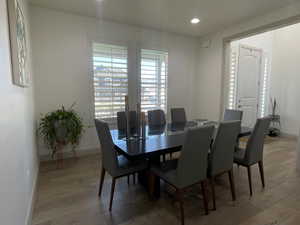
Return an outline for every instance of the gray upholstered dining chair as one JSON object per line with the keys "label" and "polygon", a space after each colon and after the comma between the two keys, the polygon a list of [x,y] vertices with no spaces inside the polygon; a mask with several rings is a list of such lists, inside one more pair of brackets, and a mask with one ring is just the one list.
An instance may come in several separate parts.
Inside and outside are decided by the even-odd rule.
{"label": "gray upholstered dining chair", "polygon": [[161,126],[166,124],[166,119],[164,111],[160,109],[156,109],[158,110],[152,110],[148,111],[148,125],[151,126]]}
{"label": "gray upholstered dining chair", "polygon": [[[176,193],[177,199],[180,203],[181,219],[182,225],[184,224],[183,193],[184,189],[198,183],[201,183],[201,186],[206,214],[208,214],[208,206],[206,193],[205,186],[207,178],[207,159],[209,148],[213,134],[214,130],[214,126],[209,126],[205,127],[192,128],[187,130],[185,140],[182,149],[180,158],[177,160],[170,160],[164,163],[157,165],[153,165],[151,168],[151,176],[150,183],[155,180],[155,176],[157,176],[161,179],[172,186],[176,189]],[[153,188],[153,184],[150,186]],[[151,194],[154,191],[150,191]]]}
{"label": "gray upholstered dining chair", "polygon": [[[157,129],[166,125],[166,119],[164,111],[160,109],[155,109],[157,110],[150,110],[147,112],[148,116],[148,121],[149,129]],[[166,155],[164,154],[162,154],[163,161],[166,161]],[[170,157],[172,157],[171,154],[170,152]]]}
{"label": "gray upholstered dining chair", "polygon": [[235,163],[242,166],[247,167],[249,184],[250,192],[251,197],[253,192],[252,190],[251,167],[253,165],[257,163],[258,163],[263,189],[265,186],[264,174],[263,161],[263,155],[264,141],[265,135],[270,124],[270,118],[266,117],[264,118],[257,119],[254,129],[248,141],[245,149],[239,148],[237,150],[234,155],[234,163]]}
{"label": "gray upholstered dining chair", "polygon": [[[119,130],[126,130],[127,122],[127,117],[125,112],[123,111],[119,111],[121,112],[117,112],[117,125]],[[137,115],[136,111],[130,111],[129,114],[129,119],[130,129],[133,129],[137,127]]]}
{"label": "gray upholstered dining chair", "polygon": [[211,151],[209,155],[208,170],[208,178],[209,176],[212,192],[213,201],[213,205],[214,211],[216,208],[216,203],[214,181],[216,176],[226,173],[228,173],[232,196],[233,202],[236,198],[234,182],[233,173],[232,167],[233,169],[233,160],[235,147],[237,138],[240,131],[241,125],[241,121],[226,121],[220,123],[218,129],[217,133],[212,146]]}
{"label": "gray upholstered dining chair", "polygon": [[225,110],[224,117],[224,121],[236,120],[240,120],[241,122],[243,115],[243,111],[238,110],[226,109]]}
{"label": "gray upholstered dining chair", "polygon": [[187,122],[185,110],[184,108],[171,108],[171,122],[174,123],[185,123]]}
{"label": "gray upholstered dining chair", "polygon": [[118,156],[116,151],[114,147],[113,141],[109,129],[108,124],[102,121],[95,119],[95,124],[100,143],[101,147],[102,157],[102,169],[99,187],[99,191],[98,194],[100,198],[102,190],[105,174],[107,171],[112,177],[112,182],[110,198],[109,210],[111,212],[114,193],[116,179],[144,170],[148,168],[148,162],[144,160],[138,161],[133,162],[128,160],[123,156]]}

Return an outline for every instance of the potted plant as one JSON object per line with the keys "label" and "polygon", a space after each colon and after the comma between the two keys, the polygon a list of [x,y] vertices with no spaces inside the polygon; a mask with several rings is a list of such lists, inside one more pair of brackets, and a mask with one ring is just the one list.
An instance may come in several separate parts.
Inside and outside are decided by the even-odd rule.
{"label": "potted plant", "polygon": [[82,120],[78,114],[73,109],[74,103],[67,111],[63,105],[60,109],[48,113],[41,118],[38,130],[40,134],[43,138],[44,142],[48,148],[52,150],[52,159],[57,153],[61,153],[61,161],[62,159],[62,154],[63,148],[67,146],[67,145],[71,145],[71,149],[76,156],[75,150],[79,143],[79,141],[83,132],[83,125]]}

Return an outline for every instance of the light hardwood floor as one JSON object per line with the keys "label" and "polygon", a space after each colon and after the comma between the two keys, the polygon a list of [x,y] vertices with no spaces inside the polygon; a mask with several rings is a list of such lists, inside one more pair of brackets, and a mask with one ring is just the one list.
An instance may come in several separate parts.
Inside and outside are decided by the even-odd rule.
{"label": "light hardwood floor", "polygon": [[[167,193],[162,193],[162,197],[156,201],[150,201],[146,192],[140,185],[127,184],[126,177],[117,181],[112,214],[108,210],[108,206],[111,178],[106,176],[101,200],[97,195],[100,172],[101,160],[99,155],[81,157],[77,160],[73,159],[66,160],[63,169],[57,170],[54,162],[42,162],[40,170],[37,198],[33,218],[33,225],[130,225],[140,225],[162,224],[167,225],[180,224],[178,205],[172,203],[172,199]],[[266,187],[263,191],[257,165],[252,168],[254,195],[250,199],[246,169],[242,167],[238,168],[234,165],[234,171],[237,196],[237,200],[232,203],[228,179],[226,175],[219,177],[216,182],[217,211],[210,211],[209,215],[205,217],[199,187],[194,187],[185,194],[186,224],[195,225],[199,224],[204,225],[300,225],[300,176],[295,169],[296,157],[296,140],[292,138],[283,138],[275,139],[267,138],[265,146],[264,159]],[[210,209],[213,203],[210,201]]]}

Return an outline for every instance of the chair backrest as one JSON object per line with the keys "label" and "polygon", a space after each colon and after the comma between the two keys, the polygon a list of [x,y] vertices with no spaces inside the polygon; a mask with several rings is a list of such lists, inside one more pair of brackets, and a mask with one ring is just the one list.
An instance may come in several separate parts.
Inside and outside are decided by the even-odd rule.
{"label": "chair backrest", "polygon": [[242,121],[243,113],[243,111],[237,110],[226,109],[224,115],[224,121],[230,121],[235,120],[235,121],[237,120]]}
{"label": "chair backrest", "polygon": [[152,110],[148,111],[148,125],[151,126],[159,126],[164,125],[166,124],[166,120],[164,111],[160,109],[156,110]]}
{"label": "chair backrest", "polygon": [[118,168],[118,164],[117,153],[114,148],[113,140],[112,139],[109,128],[107,123],[104,122],[97,119],[95,119],[95,123],[96,129],[100,143],[101,147],[102,157],[103,168],[104,167],[108,172],[113,173],[111,172]]}
{"label": "chair backrest", "polygon": [[185,109],[183,108],[172,108],[171,111],[171,119],[172,123],[186,123],[187,120],[186,117]]}
{"label": "chair backrest", "polygon": [[209,167],[209,174],[212,176],[217,175],[223,172],[227,171],[231,169],[233,165],[234,152],[237,141],[238,135],[240,131],[241,127],[241,121],[226,121],[220,123],[218,129],[212,148],[211,153],[209,158],[210,162]]}
{"label": "chair backrest", "polygon": [[214,126],[206,126],[204,127],[192,128],[188,129],[183,146],[180,157],[178,161],[178,165],[176,173],[177,173],[177,181],[183,186],[188,186],[196,183],[203,180],[207,177],[207,166],[208,162],[207,158],[210,145],[214,130]]}
{"label": "chair backrest", "polygon": [[[119,130],[126,130],[127,122],[127,117],[125,112],[123,111],[119,112],[117,112],[117,125]],[[137,127],[137,115],[136,111],[131,111],[130,110],[129,115],[130,121],[129,119],[130,128],[132,129]]]}
{"label": "chair backrest", "polygon": [[245,159],[248,164],[254,164],[262,160],[263,158],[264,139],[267,131],[269,127],[271,119],[268,117],[263,118],[257,119],[254,129],[248,141],[246,148]]}

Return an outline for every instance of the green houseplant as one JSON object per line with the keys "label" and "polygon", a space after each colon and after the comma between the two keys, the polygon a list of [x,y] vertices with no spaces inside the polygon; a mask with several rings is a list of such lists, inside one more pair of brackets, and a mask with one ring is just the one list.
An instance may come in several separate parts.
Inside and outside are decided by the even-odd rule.
{"label": "green houseplant", "polygon": [[38,130],[44,141],[46,145],[52,152],[52,159],[58,151],[62,151],[63,147],[68,146],[66,145],[71,145],[73,151],[75,154],[75,150],[79,143],[82,134],[84,129],[82,120],[78,114],[73,109],[74,103],[68,110],[63,106],[59,109],[52,112],[47,113],[46,115],[42,117],[40,121]]}

